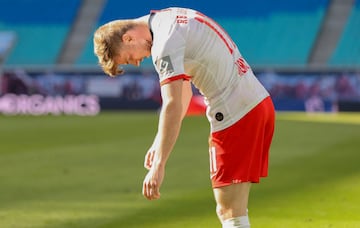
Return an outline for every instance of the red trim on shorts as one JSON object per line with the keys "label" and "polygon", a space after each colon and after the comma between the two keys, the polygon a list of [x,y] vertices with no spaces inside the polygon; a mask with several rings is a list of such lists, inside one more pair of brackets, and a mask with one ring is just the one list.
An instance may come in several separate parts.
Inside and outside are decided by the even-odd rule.
{"label": "red trim on shorts", "polygon": [[165,79],[162,81],[160,83],[161,87],[163,85],[171,82],[174,81],[181,79],[182,79],[186,81],[190,81],[191,77],[185,74],[181,74],[176,76],[175,76]]}
{"label": "red trim on shorts", "polygon": [[274,131],[275,117],[275,110],[271,98],[267,97],[237,122],[231,126],[223,130],[212,133],[209,141],[210,167],[211,179],[213,188],[221,187],[237,183],[246,182],[259,183],[261,177],[266,177],[268,174],[268,164],[270,147]]}

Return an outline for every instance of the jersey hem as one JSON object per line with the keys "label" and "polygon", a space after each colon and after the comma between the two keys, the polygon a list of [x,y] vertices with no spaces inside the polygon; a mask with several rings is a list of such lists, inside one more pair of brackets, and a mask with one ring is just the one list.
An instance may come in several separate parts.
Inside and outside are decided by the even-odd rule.
{"label": "jersey hem", "polygon": [[227,124],[215,127],[212,123],[211,126],[211,131],[209,132],[213,133],[224,130],[225,129],[232,126],[234,124],[242,118],[254,108],[264,100],[268,97],[271,96],[267,93],[266,93],[257,100],[252,103],[252,104],[248,106],[244,112],[240,112],[238,116],[231,119]]}

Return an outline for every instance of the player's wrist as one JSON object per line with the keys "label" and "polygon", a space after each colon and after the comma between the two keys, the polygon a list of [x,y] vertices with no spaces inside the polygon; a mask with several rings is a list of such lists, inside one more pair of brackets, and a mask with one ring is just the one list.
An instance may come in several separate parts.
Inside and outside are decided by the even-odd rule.
{"label": "player's wrist", "polygon": [[160,160],[161,159],[153,161],[153,166],[158,169],[164,169],[166,165],[166,161]]}

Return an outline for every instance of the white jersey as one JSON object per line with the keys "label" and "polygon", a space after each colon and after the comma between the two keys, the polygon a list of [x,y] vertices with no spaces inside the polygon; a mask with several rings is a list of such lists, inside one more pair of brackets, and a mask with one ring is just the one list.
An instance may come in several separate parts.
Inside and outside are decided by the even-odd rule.
{"label": "white jersey", "polygon": [[211,126],[211,132],[219,131],[228,127],[235,123],[265,98],[269,95],[265,88],[263,87],[254,75],[251,69],[240,53],[237,47],[228,35],[216,22],[204,15],[194,10],[181,8],[170,8],[159,11],[152,11],[149,20],[150,27],[153,37],[153,44],[151,52],[154,65],[159,75],[161,84],[180,79],[190,80],[201,93],[204,97],[207,108],[206,114]]}

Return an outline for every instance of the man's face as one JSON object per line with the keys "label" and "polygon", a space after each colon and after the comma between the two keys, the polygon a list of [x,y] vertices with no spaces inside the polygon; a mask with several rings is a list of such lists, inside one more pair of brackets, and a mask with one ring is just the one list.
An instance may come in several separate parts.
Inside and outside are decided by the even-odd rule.
{"label": "man's face", "polygon": [[151,41],[144,38],[135,33],[136,34],[125,34],[123,38],[123,44],[119,53],[121,53],[114,58],[115,62],[119,65],[122,65],[131,64],[139,67],[144,58],[149,57],[151,54],[151,49],[152,43]]}

